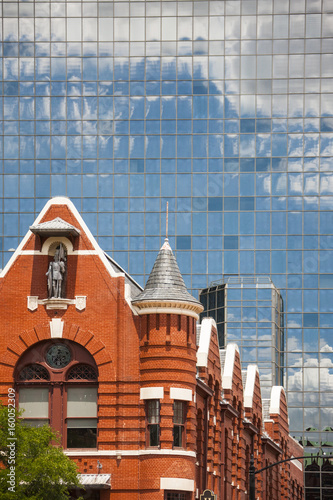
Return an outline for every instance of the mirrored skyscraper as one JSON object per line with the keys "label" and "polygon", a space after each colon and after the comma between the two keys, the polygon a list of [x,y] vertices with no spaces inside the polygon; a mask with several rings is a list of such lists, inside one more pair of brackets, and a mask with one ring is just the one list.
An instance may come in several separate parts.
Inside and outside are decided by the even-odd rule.
{"label": "mirrored skyscraper", "polygon": [[256,363],[259,369],[261,384],[261,393],[264,398],[270,398],[272,385],[284,385],[284,333],[283,302],[279,292],[269,278],[265,277],[241,276],[230,276],[212,284],[200,292],[199,298],[204,307],[201,317],[213,317],[217,325],[219,344],[221,349],[226,347],[228,343],[236,343],[239,348],[242,365],[245,370],[249,363]]}
{"label": "mirrored skyscraper", "polygon": [[291,430],[294,436],[315,444],[314,449],[333,442],[333,259],[332,216],[333,172],[333,0],[73,1],[2,1],[0,118],[2,268],[49,196],[66,195],[72,199],[103,248],[143,286],[165,233],[165,205],[169,201],[169,239],[188,287],[194,295],[223,275],[268,276],[280,291],[285,307],[285,368]]}

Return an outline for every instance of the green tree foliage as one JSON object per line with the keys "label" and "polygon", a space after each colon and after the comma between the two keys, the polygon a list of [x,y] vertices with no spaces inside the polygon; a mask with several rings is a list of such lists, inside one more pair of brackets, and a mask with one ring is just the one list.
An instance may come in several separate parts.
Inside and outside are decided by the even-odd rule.
{"label": "green tree foliage", "polygon": [[19,418],[17,413],[0,403],[0,500],[68,500],[69,496],[68,488],[78,488],[77,465],[67,457],[59,445],[59,438],[50,427],[46,425],[38,428],[28,426]]}

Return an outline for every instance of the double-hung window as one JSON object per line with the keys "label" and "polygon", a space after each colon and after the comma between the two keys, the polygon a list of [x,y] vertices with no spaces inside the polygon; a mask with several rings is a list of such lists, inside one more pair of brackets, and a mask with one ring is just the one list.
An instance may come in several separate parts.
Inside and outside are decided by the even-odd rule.
{"label": "double-hung window", "polygon": [[173,406],[174,411],[173,416],[173,447],[185,447],[185,430],[186,408],[186,402],[184,401],[175,400]]}
{"label": "double-hung window", "polygon": [[151,447],[158,447],[160,444],[160,401],[157,399],[151,399],[146,401],[147,415],[147,445]]}

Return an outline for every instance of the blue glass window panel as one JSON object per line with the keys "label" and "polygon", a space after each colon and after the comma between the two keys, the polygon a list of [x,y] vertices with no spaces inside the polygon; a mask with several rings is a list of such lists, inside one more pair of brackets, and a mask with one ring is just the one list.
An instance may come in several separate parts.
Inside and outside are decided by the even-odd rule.
{"label": "blue glass window panel", "polygon": [[134,120],[130,122],[130,126],[131,134],[144,134],[144,121],[142,120]]}
{"label": "blue glass window panel", "polygon": [[206,158],[207,156],[208,143],[207,136],[202,136],[198,135],[200,136],[195,136],[195,138],[193,142],[193,156]]}
{"label": "blue glass window panel", "polygon": [[161,123],[161,130],[162,134],[176,134],[176,120],[162,120]]}
{"label": "blue glass window panel", "polygon": [[61,175],[52,175],[51,178],[51,196],[62,196],[66,194],[66,177]]}
{"label": "blue glass window panel", "polygon": [[288,213],[288,234],[302,234],[302,213],[300,212],[291,212],[293,213]]}
{"label": "blue glass window panel", "polygon": [[207,175],[199,174],[193,174],[192,180],[193,186],[193,196],[207,196]]}
{"label": "blue glass window panel", "polygon": [[130,100],[130,117],[133,121],[138,119],[143,120],[145,116],[144,102],[144,98],[142,97],[131,97]]}
{"label": "blue glass window panel", "polygon": [[146,136],[145,141],[146,154],[146,158],[158,158],[160,155],[160,137],[158,136]]}
{"label": "blue glass window panel", "polygon": [[[159,175],[151,174],[146,174],[145,177],[145,196],[160,196],[160,177]],[[145,209],[148,209],[147,205]]]}
{"label": "blue glass window panel", "polygon": [[66,137],[62,136],[52,136],[51,145],[51,157],[54,158],[65,158],[66,156]]}
{"label": "blue glass window panel", "polygon": [[191,254],[190,252],[182,251],[178,251],[176,257],[180,270],[183,275],[191,273]]}
{"label": "blue glass window panel", "polygon": [[302,252],[300,251],[291,251],[289,250],[287,254],[288,266],[288,273],[301,273],[302,271]]}
{"label": "blue glass window panel", "polygon": [[258,134],[256,138],[257,139],[256,144],[256,155],[260,157],[266,157],[271,155],[271,136],[268,134]]}
{"label": "blue glass window panel", "polygon": [[192,234],[197,235],[203,235],[207,234],[207,214],[205,213],[193,213],[192,216]]}
{"label": "blue glass window panel", "polygon": [[224,214],[224,234],[230,235],[234,235],[238,234],[238,222],[239,214],[237,213],[226,213],[228,214]]}
{"label": "blue glass window panel", "polygon": [[240,132],[243,133],[254,133],[255,131],[255,125],[256,121],[253,119],[241,119],[240,122]]}
{"label": "blue glass window panel", "polygon": [[3,98],[4,110],[4,119],[14,120],[12,119],[18,119],[18,97],[5,97]]}
{"label": "blue glass window panel", "polygon": [[319,135],[317,134],[308,134],[304,135],[304,155],[307,156],[318,156],[319,154]]}
{"label": "blue glass window panel", "polygon": [[66,164],[65,160],[52,160],[51,163],[51,172],[54,173],[65,173],[66,171]]}
{"label": "blue glass window panel", "polygon": [[144,233],[144,213],[131,213],[130,216],[130,234],[135,235],[143,235]]}
{"label": "blue glass window panel", "polygon": [[184,234],[191,234],[191,214],[187,213],[177,213],[177,220],[176,218],[177,226],[177,233],[181,235]]}
{"label": "blue glass window panel", "polygon": [[176,58],[168,57],[164,57],[162,60],[162,80],[176,80]]}
{"label": "blue glass window panel", "polygon": [[190,212],[191,210],[191,199],[189,198],[183,198],[178,195],[177,198],[177,211],[181,212],[184,211]]}
{"label": "blue glass window panel", "polygon": [[3,87],[3,91],[4,95],[11,96],[11,95],[13,96],[18,95],[18,91],[19,87],[18,82],[4,82]]}
{"label": "blue glass window panel", "polygon": [[275,195],[282,195],[286,194],[286,184],[287,178],[285,173],[273,173],[271,177],[272,181],[272,194]]}
{"label": "blue glass window panel", "polygon": [[250,211],[254,210],[255,206],[255,198],[253,197],[241,197],[240,200],[240,210],[243,211]]}
{"label": "blue glass window panel", "polygon": [[74,137],[68,136],[67,139],[67,157],[75,159],[76,158],[80,158],[81,156],[81,146],[82,148],[81,141],[81,137]]}
{"label": "blue glass window panel", "polygon": [[240,253],[240,259],[239,257],[240,263],[240,273],[248,274],[249,273],[254,274],[254,252],[252,251],[243,251],[241,252]]}
{"label": "blue glass window panel", "polygon": [[[82,76],[83,80],[88,81],[97,81],[97,58],[86,58],[88,57],[82,59]],[[104,62],[104,58],[100,59],[101,64],[101,68],[100,70],[102,74],[102,79],[109,80],[107,79],[112,79],[112,67],[109,73],[109,66]],[[108,78],[107,75],[111,76],[111,78]]]}
{"label": "blue glass window panel", "polygon": [[193,123],[193,134],[206,134],[207,132],[207,120],[194,120]]}
{"label": "blue glass window panel", "polygon": [[113,175],[109,174],[100,174],[98,177],[98,193],[99,197],[112,197],[113,193]]}
{"label": "blue glass window panel", "polygon": [[7,136],[5,140],[4,141],[4,157],[7,158],[11,159],[18,158],[19,156],[19,138],[15,136]]}
{"label": "blue glass window panel", "polygon": [[149,119],[160,119],[160,98],[158,97],[147,97],[146,100],[146,118]]}
{"label": "blue glass window panel", "polygon": [[97,156],[97,138],[98,137],[94,136],[84,135],[86,136],[83,136],[82,150],[82,154],[84,158],[96,158]]}
{"label": "blue glass window panel", "polygon": [[143,58],[141,58],[131,57],[130,62],[130,76],[131,80],[144,80],[145,70],[145,62]]}
{"label": "blue glass window panel", "polygon": [[77,197],[81,197],[81,175],[67,175],[67,195],[72,198]]}
{"label": "blue glass window panel", "polygon": [[[98,85],[98,95],[103,96],[109,96],[113,94],[113,83],[111,82],[99,82]],[[90,85],[92,85],[92,82],[90,82]]]}
{"label": "blue glass window panel", "polygon": [[192,78],[192,58],[190,57],[178,57],[177,61],[178,77],[179,80],[191,80]]}
{"label": "blue glass window panel", "polygon": [[179,174],[181,175],[177,175],[177,195],[184,196],[190,196],[191,194],[191,176],[186,174]]}
{"label": "blue glass window panel", "polygon": [[254,195],[254,175],[249,174],[245,174],[243,173],[240,177],[240,195],[243,196],[249,196]]}
{"label": "blue glass window panel", "polygon": [[[113,79],[113,59],[110,57],[100,57],[99,60],[98,70],[99,74],[99,80],[104,80],[108,81]],[[86,80],[95,80],[98,78],[95,78],[96,74],[96,68],[94,67],[92,75],[95,77],[93,78],[86,78],[86,74],[87,69],[85,66],[85,59],[83,59],[83,79]]]}
{"label": "blue glass window panel", "polygon": [[160,214],[158,213],[146,213],[145,216],[145,221],[146,235],[156,235],[160,233]]}
{"label": "blue glass window panel", "polygon": [[306,327],[318,327],[318,313],[304,313],[303,316],[303,326]]}
{"label": "blue glass window panel", "polygon": [[183,96],[178,96],[177,99],[177,117],[181,119],[191,119],[192,117],[192,99],[191,97]]}
{"label": "blue glass window panel", "polygon": [[30,160],[21,160],[20,163],[20,173],[23,174],[25,173],[28,174],[34,173],[34,162]]}
{"label": "blue glass window panel", "polygon": [[177,130],[178,134],[191,134],[192,130],[192,122],[189,120],[178,120],[177,123]]}
{"label": "blue glass window panel", "polygon": [[58,57],[60,58],[52,58],[51,72],[51,76],[52,80],[66,80],[66,58],[62,58]]}
{"label": "blue glass window panel", "polygon": [[68,58],[67,61],[67,80],[72,81],[82,80],[81,59],[79,58]]}
{"label": "blue glass window panel", "polygon": [[[144,196],[144,180],[145,180],[143,175],[130,175],[130,196]],[[140,198],[140,207],[141,205],[141,200]],[[136,208],[137,211],[140,208]]]}
{"label": "blue glass window panel", "polygon": [[324,273],[328,272],[329,273],[333,272],[333,267],[332,258],[333,252],[328,250],[324,250],[319,252],[320,260],[320,272]]}
{"label": "blue glass window panel", "polygon": [[254,214],[252,213],[246,213],[242,212],[244,213],[240,213],[240,230],[241,234],[254,234]]}
{"label": "blue glass window panel", "polygon": [[46,97],[37,97],[35,98],[36,108],[36,118],[41,120],[50,119],[50,98]]}
{"label": "blue glass window panel", "polygon": [[210,135],[209,138],[209,153],[208,153],[210,157],[219,157],[223,156],[223,135]]}
{"label": "blue glass window panel", "polygon": [[144,136],[131,136],[130,139],[130,157],[133,158],[143,158],[144,156],[144,151],[145,145]]}
{"label": "blue glass window panel", "polygon": [[225,98],[225,118],[239,118],[239,98],[237,97],[232,96],[228,96],[226,97]]}
{"label": "blue glass window panel", "polygon": [[161,70],[160,63],[160,59],[158,58],[149,57],[147,58],[146,59],[146,80],[159,80],[160,78]]}
{"label": "blue glass window panel", "polygon": [[[123,97],[115,96],[114,101],[115,119],[118,120],[128,120],[129,116],[129,98],[127,97]],[[109,98],[105,98],[103,99],[107,99]],[[101,97],[100,100],[101,102]]]}
{"label": "blue glass window panel", "polygon": [[[82,99],[83,103],[83,119],[88,120],[93,120],[97,119],[97,97],[87,97],[87,96]],[[74,105],[75,102],[76,106],[76,107],[80,107],[81,102],[81,98],[80,100],[75,100],[71,99]],[[80,118],[80,111],[78,110],[73,118],[76,119]]]}
{"label": "blue glass window panel", "polygon": [[6,195],[6,197],[18,197],[19,191],[19,189],[18,176],[12,175],[5,175],[4,178],[4,191]]}
{"label": "blue glass window panel", "polygon": [[160,82],[158,81],[146,81],[146,95],[159,95],[160,93]]}
{"label": "blue glass window panel", "polygon": [[192,273],[202,273],[203,271],[203,266],[205,270],[206,268],[207,270],[207,254],[206,252],[194,251],[196,252],[192,252]]}
{"label": "blue glass window panel", "polygon": [[275,171],[286,171],[287,169],[287,159],[285,158],[272,158],[272,170]]}
{"label": "blue glass window panel", "polygon": [[[223,113],[224,107],[223,105],[224,101],[224,97],[210,96],[209,99],[209,118],[220,119],[218,118],[223,118]],[[222,128],[220,129],[222,130],[210,130],[213,132],[223,132]],[[219,126],[222,127],[222,123],[223,122],[219,122]],[[216,126],[215,122],[213,122],[212,126]]]}
{"label": "blue glass window panel", "polygon": [[287,135],[285,134],[272,134],[272,156],[286,156],[287,154]]}
{"label": "blue glass window panel", "polygon": [[128,134],[129,128],[129,121],[127,120],[118,120],[114,122],[114,132],[116,135],[123,134]]}
{"label": "blue glass window panel", "polygon": [[175,183],[176,180],[174,175],[168,174],[162,174],[161,177],[161,196],[167,197],[171,197],[174,196],[176,188]]}
{"label": "blue glass window panel", "polygon": [[161,157],[164,158],[173,158],[175,157],[176,149],[176,136],[170,135],[163,135],[165,136],[161,136]]}
{"label": "blue glass window panel", "polygon": [[180,158],[190,158],[192,155],[192,136],[188,135],[189,136],[185,135],[180,139],[180,137],[177,142],[177,157]]}
{"label": "blue glass window panel", "polygon": [[[223,178],[222,174],[210,174],[208,178],[208,196],[212,197],[221,196],[223,192]],[[222,202],[222,197],[221,199],[221,204]]]}
{"label": "blue glass window panel", "polygon": [[275,250],[271,252],[272,256],[271,257],[271,264],[272,262],[271,268],[271,272],[274,273],[285,273],[286,271],[286,252],[284,251],[275,251]]}
{"label": "blue glass window panel", "polygon": [[226,174],[225,172],[224,177],[224,195],[227,196],[238,196],[239,194],[239,174]]}
{"label": "blue glass window panel", "polygon": [[121,136],[117,137],[114,137],[114,157],[121,158],[127,158],[128,156],[128,145],[129,141],[128,140],[128,136]]}
{"label": "blue glass window panel", "polygon": [[[19,82],[19,88],[20,94],[21,96],[25,96],[34,95],[34,84],[31,82]],[[1,73],[1,69],[0,72]],[[1,74],[0,75],[1,78]]]}
{"label": "blue glass window panel", "polygon": [[193,96],[193,118],[196,119],[207,118],[208,116],[208,98],[205,96]]}
{"label": "blue glass window panel", "polygon": [[[111,97],[106,97],[102,96],[104,97],[99,97],[98,108],[99,119],[105,120],[114,118],[113,117],[113,98]],[[123,112],[126,113],[126,106]],[[119,105],[118,103],[118,107],[119,109]],[[122,117],[121,114],[120,117]]]}
{"label": "blue glass window panel", "polygon": [[238,256],[237,252],[224,252],[223,257],[223,273],[226,274],[238,274]]}
{"label": "blue glass window panel", "polygon": [[227,157],[238,157],[239,155],[239,136],[237,135],[227,135],[226,133],[224,140],[224,155]]}
{"label": "blue glass window panel", "polygon": [[223,207],[223,198],[221,197],[210,197],[208,200],[208,210],[211,211],[222,211]]}
{"label": "blue glass window panel", "polygon": [[[18,228],[18,214],[7,214],[4,218],[4,235],[9,236],[14,236],[17,234]],[[8,250],[13,247],[13,241],[9,240],[8,242],[4,241],[4,246],[5,250]],[[15,238],[15,246],[17,246],[18,242],[17,243],[17,238]]]}
{"label": "blue glass window panel", "polygon": [[209,213],[208,216],[208,234],[213,235],[223,234],[222,233],[222,213]]}
{"label": "blue glass window panel", "polygon": [[239,210],[239,198],[235,197],[225,197],[224,200],[224,211],[232,211]]}
{"label": "blue glass window panel", "polygon": [[[66,119],[66,99],[63,97],[52,97],[51,100],[51,118],[54,119]],[[69,118],[74,118],[76,117],[69,116]]]}
{"label": "blue glass window panel", "polygon": [[319,222],[318,217],[318,213],[316,212],[304,212],[304,231],[308,234],[317,234],[318,232],[318,224]]}
{"label": "blue glass window panel", "polygon": [[20,141],[20,157],[23,158],[34,158],[34,154],[35,150],[34,145],[34,138],[32,137],[27,137],[21,136]]}
{"label": "blue glass window panel", "polygon": [[86,174],[82,176],[82,196],[85,197],[96,197],[97,195],[97,176],[93,174]]}
{"label": "blue glass window panel", "polygon": [[268,251],[263,251],[257,250],[256,252],[255,259],[255,263],[256,269],[255,267],[256,274],[260,274],[264,273],[269,274],[270,272],[270,252]]}
{"label": "blue glass window panel", "polygon": [[212,273],[221,275],[222,273],[222,252],[208,252],[208,272],[212,274]]}
{"label": "blue glass window panel", "polygon": [[287,312],[302,312],[302,291],[300,290],[288,290],[288,307]]}
{"label": "blue glass window panel", "polygon": [[272,234],[280,234],[282,235],[286,233],[286,213],[284,212],[273,212],[272,215]]}

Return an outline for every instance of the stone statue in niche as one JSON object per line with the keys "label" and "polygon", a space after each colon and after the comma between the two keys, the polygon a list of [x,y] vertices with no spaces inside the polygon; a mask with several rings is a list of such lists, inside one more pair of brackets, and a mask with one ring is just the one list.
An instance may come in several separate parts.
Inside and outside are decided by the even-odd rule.
{"label": "stone statue in niche", "polygon": [[64,247],[62,243],[55,250],[54,260],[50,262],[49,267],[47,273],[48,298],[63,298],[65,291],[65,283],[67,267],[66,264],[66,252]]}

